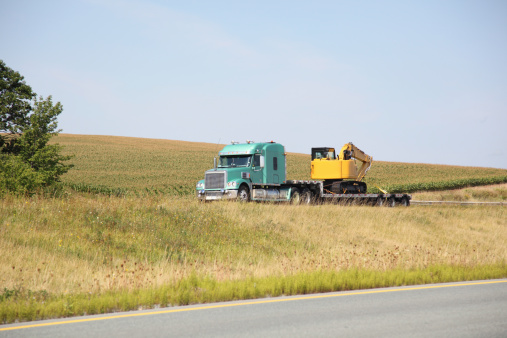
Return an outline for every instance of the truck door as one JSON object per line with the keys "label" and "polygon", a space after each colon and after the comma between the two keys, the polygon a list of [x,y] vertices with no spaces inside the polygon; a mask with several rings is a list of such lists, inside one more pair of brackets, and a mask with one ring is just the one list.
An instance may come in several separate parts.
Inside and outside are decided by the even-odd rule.
{"label": "truck door", "polygon": [[260,154],[254,154],[252,173],[252,178],[251,178],[253,183],[265,183],[266,179],[265,174],[265,162],[264,158],[265,157]]}

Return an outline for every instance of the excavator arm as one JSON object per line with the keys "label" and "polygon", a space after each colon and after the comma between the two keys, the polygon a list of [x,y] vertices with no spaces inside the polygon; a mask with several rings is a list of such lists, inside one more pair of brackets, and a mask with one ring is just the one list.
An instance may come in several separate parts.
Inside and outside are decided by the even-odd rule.
{"label": "excavator arm", "polygon": [[346,160],[355,159],[363,163],[362,164],[358,171],[357,181],[361,181],[364,177],[371,166],[373,159],[372,157],[366,154],[361,150],[355,146],[351,141],[342,147],[338,155],[340,160]]}

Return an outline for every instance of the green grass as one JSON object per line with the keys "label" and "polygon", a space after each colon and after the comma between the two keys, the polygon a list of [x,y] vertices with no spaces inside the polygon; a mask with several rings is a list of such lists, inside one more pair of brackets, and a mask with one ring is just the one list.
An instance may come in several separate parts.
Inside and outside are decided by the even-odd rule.
{"label": "green grass", "polygon": [[274,276],[262,278],[253,277],[241,280],[221,281],[205,276],[192,275],[175,283],[148,289],[139,289],[132,291],[110,291],[100,294],[49,295],[43,291],[35,292],[23,289],[5,290],[0,295],[0,323],[11,323],[17,320],[30,321],[49,318],[77,316],[162,307],[270,297],[375,288],[432,283],[438,283],[484,279],[501,278],[507,276],[507,265],[502,263],[491,266],[468,267],[450,266],[432,266],[425,269],[378,271],[351,269],[346,271],[319,271],[300,273],[288,276]]}

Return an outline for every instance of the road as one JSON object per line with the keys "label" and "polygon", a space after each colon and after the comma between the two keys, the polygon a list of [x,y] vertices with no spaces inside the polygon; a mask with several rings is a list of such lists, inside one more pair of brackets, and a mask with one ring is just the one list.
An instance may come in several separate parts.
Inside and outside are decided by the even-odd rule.
{"label": "road", "polygon": [[285,297],[166,308],[102,315],[4,325],[0,326],[0,337],[186,337],[382,337],[507,337],[507,279],[497,280],[425,285]]}

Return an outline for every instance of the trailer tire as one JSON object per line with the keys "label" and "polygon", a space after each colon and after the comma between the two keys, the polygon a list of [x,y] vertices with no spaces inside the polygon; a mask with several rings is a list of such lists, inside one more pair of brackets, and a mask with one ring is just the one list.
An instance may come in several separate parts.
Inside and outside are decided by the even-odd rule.
{"label": "trailer tire", "polygon": [[237,197],[238,201],[242,202],[246,202],[250,201],[250,194],[249,189],[246,185],[242,184],[238,190],[238,195]]}
{"label": "trailer tire", "polygon": [[293,187],[292,186],[291,191],[290,203],[293,204],[297,205],[301,203],[301,195],[299,189],[295,187]]}
{"label": "trailer tire", "polygon": [[304,188],[302,192],[300,197],[301,201],[301,204],[311,204],[312,200],[312,195],[311,191],[307,188]]}
{"label": "trailer tire", "polygon": [[394,197],[390,197],[387,201],[387,206],[390,207],[395,207],[396,203],[396,201]]}
{"label": "trailer tire", "polygon": [[376,201],[376,205],[382,207],[384,204],[384,198],[383,198],[379,196],[380,197],[377,197]]}
{"label": "trailer tire", "polygon": [[403,198],[402,196],[401,202],[400,204],[405,207],[406,207],[410,206],[410,202],[408,198],[405,195]]}

